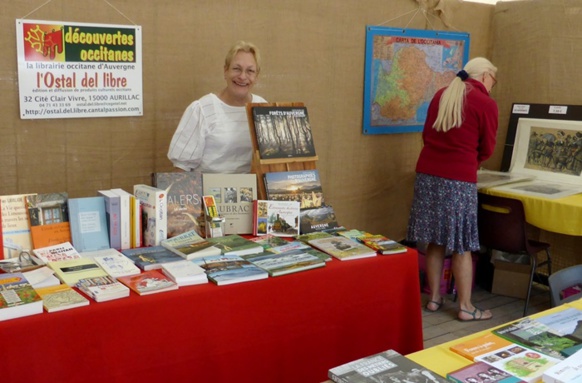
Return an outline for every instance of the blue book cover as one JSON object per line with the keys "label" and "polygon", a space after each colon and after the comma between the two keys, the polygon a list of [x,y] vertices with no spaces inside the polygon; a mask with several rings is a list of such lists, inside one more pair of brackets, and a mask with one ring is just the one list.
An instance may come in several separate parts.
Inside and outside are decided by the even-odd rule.
{"label": "blue book cover", "polygon": [[98,193],[105,198],[106,219],[109,236],[110,247],[119,250],[122,248],[121,243],[121,196],[110,190],[99,190]]}
{"label": "blue book cover", "polygon": [[93,197],[69,198],[68,203],[70,227],[73,247],[79,252],[100,250],[110,248],[109,236],[107,226],[107,221],[105,204],[105,200],[103,196]]}
{"label": "blue book cover", "polygon": [[230,284],[267,278],[269,275],[266,271],[237,255],[218,255],[214,256],[203,257],[194,259],[193,262],[204,269],[209,279],[218,285]]}

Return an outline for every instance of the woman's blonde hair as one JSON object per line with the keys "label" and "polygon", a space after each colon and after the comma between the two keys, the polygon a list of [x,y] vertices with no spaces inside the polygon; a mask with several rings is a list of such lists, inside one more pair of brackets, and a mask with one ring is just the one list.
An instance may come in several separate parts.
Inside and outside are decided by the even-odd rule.
{"label": "woman's blonde hair", "polygon": [[245,52],[253,54],[255,60],[257,65],[257,75],[260,71],[261,66],[260,63],[261,59],[260,58],[260,53],[258,48],[254,44],[247,42],[241,40],[237,42],[231,47],[226,56],[224,69],[226,70],[229,68],[232,61],[235,55],[239,52]]}
{"label": "woman's blonde hair", "polygon": [[[452,128],[460,127],[463,121],[463,113],[464,101],[466,97],[466,87],[463,79],[458,74],[451,82],[448,87],[444,90],[440,100],[437,117],[433,125],[434,130],[445,132]],[[478,57],[471,60],[465,65],[464,70],[469,78],[477,78],[486,73],[493,75],[497,73],[497,68],[488,60],[482,57]]]}

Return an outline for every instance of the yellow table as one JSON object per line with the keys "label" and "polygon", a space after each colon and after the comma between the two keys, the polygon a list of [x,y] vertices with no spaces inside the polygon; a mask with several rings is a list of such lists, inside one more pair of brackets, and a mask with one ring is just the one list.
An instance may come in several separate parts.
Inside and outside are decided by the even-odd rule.
{"label": "yellow table", "polygon": [[[447,373],[456,370],[472,363],[473,362],[451,351],[450,348],[453,345],[458,344],[485,334],[492,331],[495,328],[507,325],[504,324],[451,341],[420,351],[406,355],[410,359],[432,370],[445,378]],[[582,310],[582,299],[571,302],[530,316],[534,318],[554,312],[560,311],[572,306]]]}
{"label": "yellow table", "polygon": [[578,194],[558,199],[549,199],[496,190],[495,188],[482,188],[479,192],[492,195],[517,199],[523,202],[526,215],[526,221],[530,224],[541,229],[551,232],[568,235],[577,236],[582,236],[582,194]]}

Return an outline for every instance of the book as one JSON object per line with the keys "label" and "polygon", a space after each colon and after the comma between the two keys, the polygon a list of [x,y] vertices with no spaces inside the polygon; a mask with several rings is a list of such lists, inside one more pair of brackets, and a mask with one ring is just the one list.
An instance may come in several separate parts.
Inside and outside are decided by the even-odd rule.
{"label": "book", "polygon": [[577,351],[566,359],[549,368],[543,373],[542,378],[544,383],[582,383],[582,351]]}
{"label": "book", "polygon": [[92,197],[70,198],[67,201],[68,205],[72,244],[78,252],[99,250],[110,248],[109,238],[105,206],[105,200],[103,196]]}
{"label": "book", "polygon": [[68,198],[68,193],[64,192],[58,193],[46,193],[32,194],[25,197],[31,233],[32,247],[33,249],[45,247],[71,241],[71,236],[69,219],[67,202]]}
{"label": "book", "polygon": [[351,229],[349,230],[342,230],[337,232],[336,235],[343,236],[357,242],[360,242],[359,238],[365,235],[371,235],[371,234],[361,230],[355,229]]}
{"label": "book", "polygon": [[110,189],[106,190],[107,194],[111,193],[116,197],[112,197],[119,201],[119,238],[120,247],[116,250],[126,249],[131,248],[131,224],[132,196],[131,194],[122,189]]}
{"label": "book", "polygon": [[225,254],[221,255],[197,258],[192,261],[204,269],[209,280],[218,285],[224,285],[251,281],[268,278],[269,274],[264,270],[250,262],[237,255],[232,255]]}
{"label": "book", "polygon": [[142,210],[142,220],[143,246],[159,246],[161,241],[167,238],[167,195],[165,190],[143,184],[135,184],[133,191],[135,196],[140,202]]}
{"label": "book", "polygon": [[31,254],[33,259],[37,264],[42,265],[55,261],[75,259],[81,258],[80,254],[73,246],[70,242],[66,242],[57,244],[45,247],[34,249]]}
{"label": "book", "polygon": [[204,207],[204,212],[206,217],[215,218],[219,216],[218,214],[218,210],[216,205],[216,201],[213,195],[205,195],[204,197],[203,195]]}
{"label": "book", "polygon": [[482,361],[497,369],[508,373],[526,382],[540,382],[545,371],[554,365],[560,362],[560,360],[528,348],[517,344],[513,344],[491,352],[475,357],[476,362]]}
{"label": "book", "polygon": [[477,172],[477,189],[487,188],[504,185],[506,184],[527,181],[534,180],[536,176],[524,174],[520,174],[513,172],[507,172],[495,171],[483,169],[479,169]]}
{"label": "book", "polygon": [[39,314],[43,312],[42,298],[38,294],[26,278],[22,273],[4,273],[0,275],[0,321],[17,318],[25,316]]}
{"label": "book", "polygon": [[318,170],[306,170],[279,172],[272,172],[264,174],[265,187],[267,199],[274,201],[288,201],[293,200],[300,203],[300,208],[304,209],[321,207],[325,202]]}
{"label": "book", "polygon": [[97,302],[102,302],[127,297],[129,296],[130,292],[129,288],[108,275],[107,276],[80,279],[76,286],[85,294]]}
{"label": "book", "polygon": [[[582,346],[582,339],[570,334],[566,334],[558,329],[554,329],[542,322],[545,321],[560,321],[559,317],[565,315],[569,318],[571,311],[565,311],[562,315],[560,310],[557,317],[553,314],[550,318],[540,320],[527,317],[515,322],[500,327],[493,330],[493,333],[506,339],[514,343],[522,345],[555,358],[563,359],[580,349]],[[571,327],[577,327],[579,321],[571,321]]]}
{"label": "book", "polygon": [[274,253],[268,251],[252,256],[247,256],[245,259],[268,272],[270,276],[274,277],[307,270],[322,267],[326,265],[325,260],[311,254],[304,249],[293,249],[282,252]]}
{"label": "book", "polygon": [[26,197],[32,194],[19,194],[17,195],[6,195],[0,196],[0,204],[1,210],[0,215],[0,219],[2,227],[3,247],[3,255],[4,259],[13,258],[17,258],[22,250],[26,250],[30,251],[33,248],[31,236],[31,228],[29,222],[26,206]]}
{"label": "book", "polygon": [[505,383],[519,383],[525,381],[513,376],[506,371],[502,371],[484,362],[476,362],[462,368],[452,371],[447,374],[447,379],[453,382],[464,383],[498,382]]}
{"label": "book", "polygon": [[142,227],[141,218],[141,208],[140,201],[132,194],[120,188],[110,189],[119,195],[121,203],[121,227],[122,249],[134,248],[142,246],[142,235],[141,231]]}
{"label": "book", "polygon": [[161,270],[167,276],[180,286],[186,286],[207,283],[208,279],[205,270],[191,261],[185,260],[163,264]]}
{"label": "book", "polygon": [[305,157],[315,157],[316,153],[313,141],[311,128],[306,107],[292,106],[287,107],[283,106],[254,106],[252,109],[253,120],[259,155],[261,159],[271,159]]}
{"label": "book", "polygon": [[133,261],[136,266],[145,271],[156,269],[160,269],[164,263],[175,262],[183,260],[185,259],[180,256],[160,245],[160,246],[145,247],[123,250],[120,252]]}
{"label": "book", "polygon": [[205,173],[203,176],[203,195],[210,195],[214,196],[219,216],[225,218],[225,223],[224,234],[252,234],[253,230],[253,216],[252,201],[257,199],[257,179],[255,174],[209,174]]}
{"label": "book", "polygon": [[81,307],[89,305],[89,300],[88,300],[75,290],[69,286],[64,284],[59,285],[39,288],[35,289],[42,299],[44,308],[48,313]]}
{"label": "book", "polygon": [[79,258],[77,259],[73,259],[50,262],[49,261],[48,266],[55,271],[55,276],[61,280],[64,283],[70,286],[75,286],[77,282],[81,279],[94,277],[107,276],[108,274],[93,260],[89,258]]}
{"label": "book", "polygon": [[334,209],[331,205],[322,205],[321,207],[317,208],[301,210],[300,217],[300,234],[309,233],[319,231],[328,230],[340,227],[336,217]]}
{"label": "book", "polygon": [[60,280],[54,276],[54,270],[46,266],[41,266],[28,271],[21,272],[32,286],[34,288],[53,286],[61,284]]}
{"label": "book", "polygon": [[264,250],[268,250],[274,247],[285,245],[289,243],[289,242],[286,238],[268,235],[264,235],[260,236],[255,236],[248,239],[262,246]]}
{"label": "book", "polygon": [[255,236],[262,235],[270,235],[284,237],[294,237],[299,235],[299,220],[300,208],[299,202],[295,201],[282,201],[260,200],[253,200],[253,233]]}
{"label": "book", "polygon": [[303,233],[295,237],[296,239],[305,243],[308,243],[310,240],[322,238],[331,238],[336,236],[334,235],[323,231],[321,232],[317,232]]}
{"label": "book", "polygon": [[196,230],[192,230],[161,241],[162,246],[187,260],[193,259],[197,257],[215,255],[221,254],[221,249],[212,245],[211,243],[199,235]]}
{"label": "book", "polygon": [[204,215],[202,205],[202,174],[198,171],[193,171],[189,172],[161,172],[153,173],[152,178],[152,185],[167,192],[167,220],[168,238],[193,230],[204,237],[205,233]]}
{"label": "book", "polygon": [[376,251],[373,250],[362,244],[353,241],[347,238],[339,236],[333,236],[330,238],[313,239],[308,241],[308,244],[338,259],[343,261],[363,258],[372,257],[377,255]]}
{"label": "book", "polygon": [[220,237],[216,237],[206,239],[214,246],[220,249],[222,254],[227,255],[234,255],[243,256],[245,255],[259,253],[263,251],[263,247],[259,244],[236,234]]}
{"label": "book", "polygon": [[408,251],[407,247],[395,241],[390,239],[383,235],[379,234],[369,235],[364,235],[359,237],[359,240],[365,245],[374,250],[380,254],[386,255],[391,254],[404,253]]}
{"label": "book", "polygon": [[500,337],[493,333],[490,332],[469,340],[450,346],[450,350],[472,361],[478,356],[484,354],[488,353],[510,345],[513,343],[504,338]]}
{"label": "book", "polygon": [[434,372],[393,350],[389,350],[352,361],[330,369],[327,376],[335,383],[400,382],[431,382],[435,383],[442,382],[446,382],[446,380]]}
{"label": "book", "polygon": [[106,219],[109,237],[110,247],[119,250],[121,249],[121,199],[120,195],[110,190],[98,190],[98,194],[104,197],[106,214]]}
{"label": "book", "polygon": [[108,275],[116,279],[122,276],[135,275],[141,273],[141,269],[135,265],[135,263],[126,256],[117,250],[112,248],[108,249],[100,250],[92,252],[85,252],[81,254],[84,257],[93,259]]}
{"label": "book", "polygon": [[118,281],[124,284],[139,295],[147,295],[157,293],[165,292],[178,289],[178,285],[159,270],[148,270],[138,275],[128,276],[118,278]]}

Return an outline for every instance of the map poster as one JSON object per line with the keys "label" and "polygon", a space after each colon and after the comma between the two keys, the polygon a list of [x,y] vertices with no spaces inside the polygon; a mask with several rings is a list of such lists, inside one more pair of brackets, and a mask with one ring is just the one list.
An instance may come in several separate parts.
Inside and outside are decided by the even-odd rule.
{"label": "map poster", "polygon": [[16,19],[16,28],[20,114],[21,119],[141,116],[143,112],[141,26],[136,26],[79,23],[75,22],[47,21]]}
{"label": "map poster", "polygon": [[420,30],[367,26],[366,38],[364,100],[363,134],[405,133],[422,131],[429,104],[436,91],[449,84],[458,71],[462,69],[468,60],[470,39],[468,33]]}

